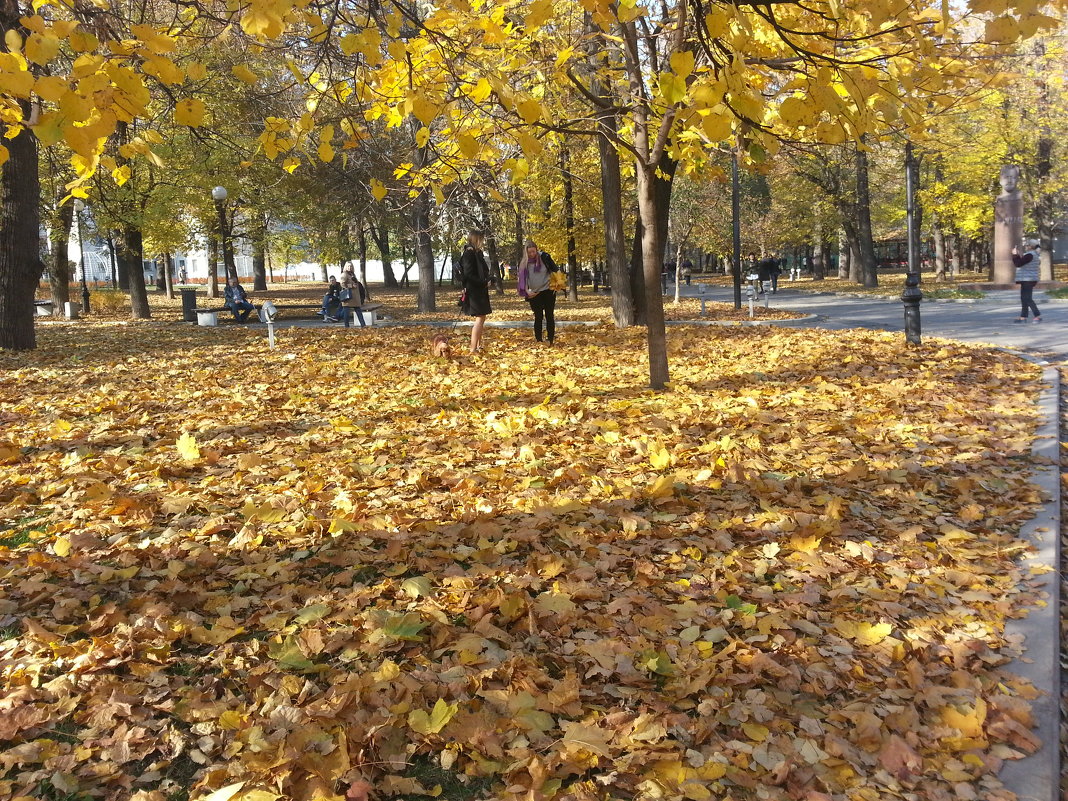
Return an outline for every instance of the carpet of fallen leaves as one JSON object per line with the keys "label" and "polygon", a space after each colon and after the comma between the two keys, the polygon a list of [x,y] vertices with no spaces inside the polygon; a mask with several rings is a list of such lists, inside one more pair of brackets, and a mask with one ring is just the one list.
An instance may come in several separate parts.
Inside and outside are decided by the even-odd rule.
{"label": "carpet of fallen leaves", "polygon": [[[447,286],[437,289],[437,312],[423,313],[416,311],[416,289],[388,289],[372,285],[370,303],[383,305],[378,314],[389,320],[413,322],[468,320],[457,306],[458,289]],[[594,294],[591,287],[582,287],[577,302],[568,301],[565,293],[558,293],[556,316],[557,321],[612,322],[611,299],[609,294]],[[739,311],[730,303],[707,302],[702,316],[700,299],[683,297],[677,305],[671,297],[665,297],[665,317],[669,320],[696,320],[741,321],[750,319],[747,304]],[[255,305],[269,299],[278,304],[320,304],[325,285],[309,283],[271,284],[267,291],[249,292]],[[505,295],[491,294],[492,314],[489,321],[533,321],[533,316],[528,303],[517,295],[514,282],[508,282]],[[94,294],[94,313],[90,319],[122,320],[129,317],[128,299],[124,294],[101,291]],[[149,300],[154,318],[171,321],[181,319],[181,296],[168,299],[164,293],[149,291]],[[759,302],[755,308],[755,320],[783,320],[800,318],[802,314],[772,305],[767,309]],[[205,307],[220,308],[223,301],[205,297],[201,288],[197,303]],[[312,315],[293,311],[281,311],[281,319]],[[227,322],[229,315],[223,315],[222,322]]]}
{"label": "carpet of fallen leaves", "polygon": [[431,359],[426,330],[285,331],[276,350],[248,329],[106,325],[44,327],[38,352],[0,355],[0,798],[254,801],[381,798],[865,800],[1009,798],[996,779],[1001,762],[1034,750],[1028,687],[1002,669],[1024,646],[1003,636],[1004,618],[1026,614],[1029,578],[1015,564],[1026,545],[1015,535],[1040,499],[1027,479],[1039,370],[1004,353],[934,341],[907,351],[897,335],[700,327],[671,329],[672,391],[648,392],[642,334],[605,328],[569,330],[555,349],[535,348],[528,331],[491,331],[485,355],[447,362]]}

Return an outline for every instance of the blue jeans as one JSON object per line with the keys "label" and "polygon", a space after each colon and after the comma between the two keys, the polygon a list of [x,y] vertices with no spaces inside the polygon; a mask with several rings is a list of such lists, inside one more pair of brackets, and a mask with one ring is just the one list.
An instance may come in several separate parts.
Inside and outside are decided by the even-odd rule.
{"label": "blue jeans", "polygon": [[231,311],[235,319],[239,322],[243,322],[247,321],[249,315],[255,308],[252,304],[247,301],[237,301],[231,303],[228,307]]}
{"label": "blue jeans", "polygon": [[353,307],[343,306],[341,311],[342,317],[345,327],[349,327],[351,318],[350,312],[354,311],[361,327],[365,327],[366,323],[362,313],[362,309],[358,307]]}

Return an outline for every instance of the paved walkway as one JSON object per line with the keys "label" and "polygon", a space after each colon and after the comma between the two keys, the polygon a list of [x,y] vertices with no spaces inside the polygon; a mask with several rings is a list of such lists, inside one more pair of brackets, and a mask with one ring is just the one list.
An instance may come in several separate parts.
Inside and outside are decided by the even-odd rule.
{"label": "paved walkway", "polygon": [[[1042,291],[1035,294],[1043,320],[1040,324],[1015,324],[1020,310],[1018,290],[987,292],[987,298],[973,302],[949,302],[925,301],[920,305],[923,336],[936,336],[1016,348],[1055,357],[1068,358],[1068,302],[1048,300]],[[797,324],[834,329],[857,328],[903,331],[903,306],[900,300],[841,296],[829,293],[808,293],[791,287],[790,283],[780,280],[779,291],[769,296],[769,305],[817,315],[820,319]],[[733,302],[733,291],[728,287],[706,285],[705,297],[711,300]],[[698,284],[680,288],[684,296],[700,297]]]}

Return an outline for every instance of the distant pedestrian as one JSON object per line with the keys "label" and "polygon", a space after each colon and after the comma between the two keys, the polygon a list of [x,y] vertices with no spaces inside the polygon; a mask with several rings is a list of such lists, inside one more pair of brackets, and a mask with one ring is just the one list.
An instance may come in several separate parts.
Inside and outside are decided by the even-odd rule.
{"label": "distant pedestrian", "polygon": [[555,338],[555,320],[554,316],[556,293],[550,286],[550,275],[559,269],[549,254],[541,251],[532,240],[528,240],[518,270],[518,293],[527,300],[534,314],[534,335],[537,342],[543,341],[542,330],[544,320],[548,343],[552,345]]}
{"label": "distant pedestrian", "polygon": [[463,313],[474,318],[470,342],[470,353],[481,351],[483,333],[486,317],[493,312],[490,302],[489,289],[492,283],[492,272],[483,251],[485,236],[481,230],[471,230],[460,261],[460,278],[463,289],[461,295],[460,307]]}
{"label": "distant pedestrian", "polygon": [[1027,246],[1023,255],[1019,254],[1015,246],[1012,251],[1012,258],[1015,268],[1015,283],[1020,284],[1021,316],[1014,322],[1019,323],[1027,323],[1029,309],[1034,315],[1033,323],[1041,323],[1041,314],[1033,298],[1034,289],[1039,279],[1040,249],[1037,241],[1031,241]]}
{"label": "distant pedestrian", "polygon": [[769,272],[772,291],[773,294],[777,293],[777,286],[779,277],[782,271],[781,270],[779,260],[773,256],[768,258],[769,266]]}
{"label": "distant pedestrian", "polygon": [[682,276],[685,280],[687,286],[691,285],[692,274],[693,270],[693,263],[688,257],[682,262],[681,271]]}
{"label": "distant pedestrian", "polygon": [[771,283],[773,279],[773,260],[769,258],[765,258],[758,263],[757,272],[759,290],[760,294],[765,294],[767,290],[767,284]]}

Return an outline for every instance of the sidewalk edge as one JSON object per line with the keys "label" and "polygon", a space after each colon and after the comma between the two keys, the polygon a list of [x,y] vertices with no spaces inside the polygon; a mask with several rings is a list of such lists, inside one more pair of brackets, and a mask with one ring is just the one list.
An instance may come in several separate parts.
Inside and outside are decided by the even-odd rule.
{"label": "sidewalk edge", "polygon": [[1011,672],[1029,680],[1044,694],[1033,703],[1036,733],[1043,743],[1037,752],[1023,759],[1006,763],[1001,772],[1001,781],[1023,801],[1058,801],[1060,794],[1060,546],[1060,501],[1059,374],[1057,369],[1046,362],[1018,351],[1005,349],[1010,353],[1042,366],[1044,387],[1038,401],[1041,417],[1031,455],[1037,460],[1033,480],[1042,490],[1047,499],[1034,518],[1023,526],[1020,534],[1034,544],[1035,553],[1022,561],[1025,566],[1045,566],[1053,569],[1036,579],[1046,596],[1046,606],[1032,608],[1026,618],[1008,621],[1005,634],[1024,634],[1028,663],[1017,660],[1006,667]]}

